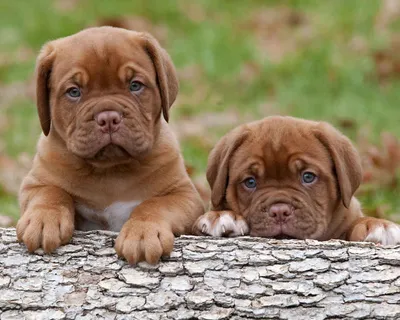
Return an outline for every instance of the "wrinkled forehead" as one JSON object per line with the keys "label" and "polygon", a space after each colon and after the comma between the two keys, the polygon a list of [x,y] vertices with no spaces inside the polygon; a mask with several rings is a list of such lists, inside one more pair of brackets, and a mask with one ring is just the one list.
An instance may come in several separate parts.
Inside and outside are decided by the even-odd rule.
{"label": "wrinkled forehead", "polygon": [[122,78],[125,76],[130,77],[129,73],[137,73],[145,74],[150,78],[155,78],[155,70],[153,66],[152,61],[145,50],[143,41],[137,33],[129,31],[125,32],[121,30],[121,32],[93,32],[79,33],[75,35],[54,41],[53,43],[56,51],[56,55],[52,72],[52,78],[57,82],[61,81],[67,74],[80,71],[86,74],[90,80],[99,79],[104,79],[116,77]]}
{"label": "wrinkled forehead", "polygon": [[292,171],[299,170],[311,167],[318,168],[325,171],[331,168],[332,162],[328,151],[312,132],[311,128],[300,128],[293,126],[277,126],[271,125],[269,128],[257,127],[252,130],[252,135],[235,153],[232,160],[232,167],[241,168],[237,171],[249,171],[250,168],[255,171],[260,171],[264,174],[266,172],[270,175],[279,173],[283,174],[287,171]]}

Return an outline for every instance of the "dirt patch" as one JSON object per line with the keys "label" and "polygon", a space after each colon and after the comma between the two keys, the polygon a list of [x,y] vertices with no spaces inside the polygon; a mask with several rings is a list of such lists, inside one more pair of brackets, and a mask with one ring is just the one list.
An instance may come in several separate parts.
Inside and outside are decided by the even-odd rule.
{"label": "dirt patch", "polygon": [[386,48],[373,52],[372,56],[375,64],[375,73],[376,77],[381,83],[385,83],[392,79],[400,79],[400,36],[395,34],[392,38],[389,44]]}
{"label": "dirt patch", "polygon": [[30,81],[28,82],[15,82],[11,84],[7,85],[0,86],[0,110],[4,110],[11,106],[12,102],[16,100],[16,99],[27,98],[33,99],[35,95],[34,90],[34,83]]}
{"label": "dirt patch", "polygon": [[381,141],[379,145],[372,145],[364,138],[360,137],[357,142],[358,147],[361,155],[364,173],[363,182],[367,184],[374,185],[378,188],[396,188],[398,185],[398,178],[397,174],[400,169],[400,143],[399,139],[390,133],[384,131],[381,135]]}
{"label": "dirt patch", "polygon": [[400,1],[396,0],[382,0],[380,9],[376,17],[374,27],[375,25],[375,30],[379,32],[386,32],[392,23],[396,21],[400,18]]}
{"label": "dirt patch", "polygon": [[31,48],[25,47],[20,47],[20,48],[13,52],[12,53],[8,52],[0,52],[0,66],[6,66],[14,64],[22,63],[27,62],[31,60],[35,57],[35,52]]}
{"label": "dirt patch", "polygon": [[255,36],[260,51],[264,52],[268,55],[268,59],[273,62],[280,62],[287,54],[295,52],[298,48],[305,45],[310,42],[314,35],[314,31],[308,19],[304,13],[297,11],[292,8],[281,6],[282,7],[267,8],[258,10],[251,15],[250,18],[240,25],[241,29],[247,30],[251,34]]}
{"label": "dirt patch", "polygon": [[201,4],[194,1],[181,1],[179,4],[180,11],[190,20],[196,23],[200,23],[206,21],[208,17],[207,18],[207,13],[205,9]]}
{"label": "dirt patch", "polygon": [[68,13],[76,9],[79,4],[80,1],[78,0],[56,0],[53,2],[54,8],[58,11]]}
{"label": "dirt patch", "polygon": [[3,191],[8,194],[16,196],[18,193],[19,189],[22,179],[26,176],[30,169],[32,164],[32,157],[25,153],[21,153],[16,160],[4,154],[0,155],[0,186]]}

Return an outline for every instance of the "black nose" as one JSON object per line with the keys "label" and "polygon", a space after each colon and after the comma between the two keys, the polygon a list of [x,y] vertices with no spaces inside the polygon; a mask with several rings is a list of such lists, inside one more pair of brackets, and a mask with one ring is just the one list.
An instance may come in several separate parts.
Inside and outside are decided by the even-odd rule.
{"label": "black nose", "polygon": [[95,120],[102,132],[107,133],[109,133],[116,132],[119,128],[122,121],[122,115],[119,113],[115,111],[102,111],[95,115]]}
{"label": "black nose", "polygon": [[284,222],[287,218],[291,216],[294,210],[294,208],[288,204],[284,203],[276,203],[271,205],[268,211],[268,216],[280,222]]}

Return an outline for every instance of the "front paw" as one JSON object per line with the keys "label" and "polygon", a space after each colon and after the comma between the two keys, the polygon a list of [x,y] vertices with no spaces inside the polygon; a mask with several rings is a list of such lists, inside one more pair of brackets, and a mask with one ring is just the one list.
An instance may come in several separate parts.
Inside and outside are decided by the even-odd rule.
{"label": "front paw", "polygon": [[400,244],[400,226],[394,223],[387,220],[374,218],[362,218],[359,222],[355,224],[350,233],[349,240],[352,241],[362,241],[373,242],[378,244],[387,245],[391,245]]}
{"label": "front paw", "polygon": [[135,264],[141,261],[145,261],[151,264],[156,264],[162,256],[169,256],[169,255],[173,249],[174,240],[174,236],[171,229],[167,224],[162,222],[140,221],[132,219],[129,219],[124,225],[115,242],[115,250],[120,257],[124,258],[131,264]]}
{"label": "front paw", "polygon": [[241,236],[245,235],[249,233],[249,228],[247,223],[244,218],[240,215],[238,215],[231,211],[209,211],[198,218],[194,224],[192,230],[193,234],[198,235],[207,235],[217,237],[230,237]]}
{"label": "front paw", "polygon": [[19,220],[16,227],[18,241],[24,243],[29,251],[32,252],[41,247],[46,253],[50,253],[62,245],[68,243],[73,235],[74,225],[73,215],[67,208],[62,208],[58,209],[41,209],[35,209],[30,211],[26,211]]}

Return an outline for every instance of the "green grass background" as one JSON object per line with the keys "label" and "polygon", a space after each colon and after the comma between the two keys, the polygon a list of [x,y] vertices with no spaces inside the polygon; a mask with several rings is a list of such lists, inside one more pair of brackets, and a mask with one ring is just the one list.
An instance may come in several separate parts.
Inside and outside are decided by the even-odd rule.
{"label": "green grass background", "polygon": [[[74,33],[85,27],[96,24],[99,19],[122,16],[146,18],[152,25],[158,25],[169,31],[164,44],[180,71],[194,66],[201,71],[181,82],[180,102],[177,107],[172,109],[173,123],[178,126],[180,121],[191,119],[195,122],[203,113],[218,116],[233,110],[244,120],[249,118],[254,119],[276,113],[329,121],[337,125],[341,119],[353,119],[358,127],[368,127],[370,142],[378,142],[381,131],[388,131],[400,137],[400,82],[394,78],[382,85],[375,76],[374,60],[371,52],[388,46],[391,36],[398,31],[400,24],[392,23],[385,32],[378,32],[374,26],[381,4],[380,0],[332,0],[328,1],[312,0],[231,0],[227,1],[211,0],[124,0],[114,1],[98,0],[66,1],[72,4],[70,9],[59,9],[57,2],[48,0],[24,0],[12,1],[0,0],[0,55],[7,58],[8,62],[0,64],[0,88],[6,88],[20,82],[31,82],[36,53],[46,41]],[[263,32],[262,27],[249,27],[257,14],[287,8],[304,16],[312,34],[311,38],[293,51],[283,55],[279,63],[270,58],[267,51],[258,46],[259,37]],[[33,156],[40,129],[33,100],[22,94],[0,108],[0,117],[5,119],[6,126],[0,130],[0,138],[2,142],[2,154],[15,158],[24,151]],[[207,157],[211,143],[203,143],[208,138],[213,142],[232,127],[228,125],[207,129],[207,136],[189,136],[181,138],[182,148],[186,161],[195,168],[197,174],[203,174],[206,166]],[[389,188],[363,196],[362,201],[367,208],[373,208],[383,204],[387,205],[387,215],[400,212],[400,191],[396,188]],[[18,217],[18,209],[16,197],[0,189],[0,213]],[[279,37],[288,42],[298,37],[297,28],[293,26]],[[365,48],[362,53],[351,48],[353,39],[361,39]],[[33,52],[25,60],[15,58],[22,49]],[[253,65],[255,76],[243,75],[243,67]],[[345,131],[352,138],[356,137],[356,128]]]}

